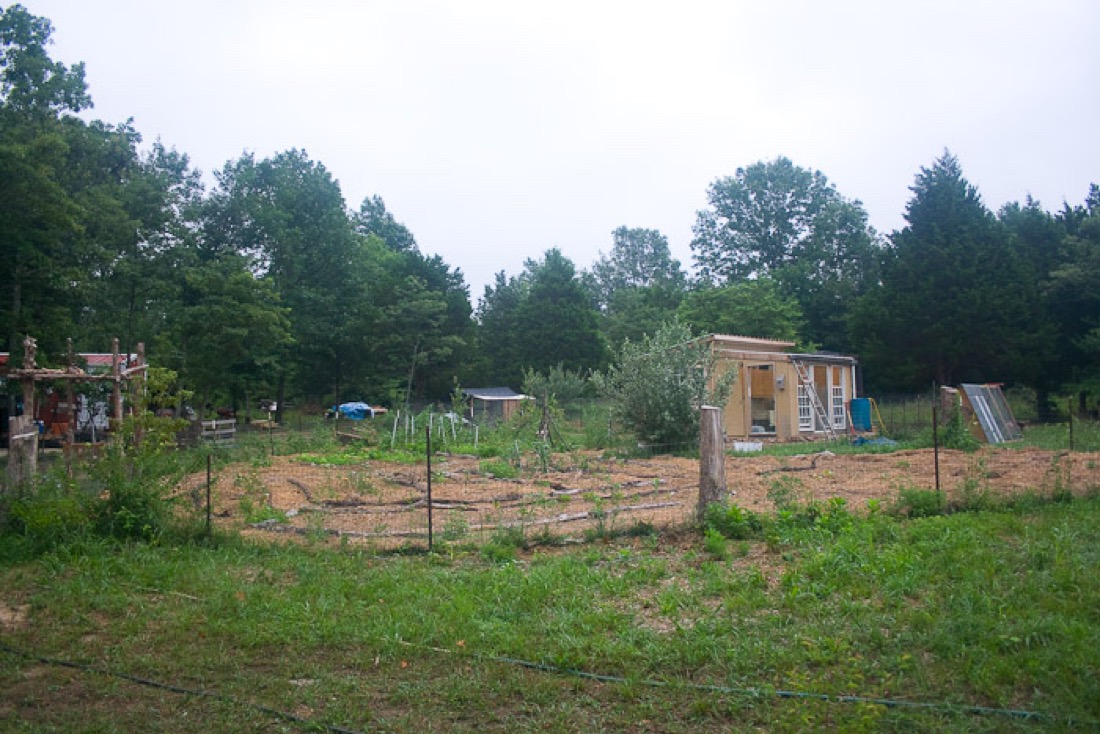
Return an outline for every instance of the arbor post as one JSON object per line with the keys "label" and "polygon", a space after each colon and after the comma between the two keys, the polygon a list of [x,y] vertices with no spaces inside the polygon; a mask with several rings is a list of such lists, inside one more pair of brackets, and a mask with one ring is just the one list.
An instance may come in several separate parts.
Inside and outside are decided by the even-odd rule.
{"label": "arbor post", "polygon": [[703,405],[700,410],[700,478],[697,516],[701,521],[708,505],[725,500],[727,491],[724,464],[724,443],[721,424],[721,408]]}
{"label": "arbor post", "polygon": [[20,488],[32,482],[37,472],[38,431],[36,422],[28,415],[9,417],[9,448],[6,475],[8,489]]}

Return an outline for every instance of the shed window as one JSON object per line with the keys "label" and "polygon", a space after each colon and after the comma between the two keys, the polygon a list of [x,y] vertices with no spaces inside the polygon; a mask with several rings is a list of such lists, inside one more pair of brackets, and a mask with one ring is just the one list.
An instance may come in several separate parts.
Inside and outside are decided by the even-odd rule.
{"label": "shed window", "polygon": [[846,429],[845,397],[843,386],[833,386],[831,389],[831,413],[833,429]]}
{"label": "shed window", "polygon": [[799,429],[805,431],[812,431],[814,427],[813,409],[807,387],[802,384],[798,384],[798,403]]}

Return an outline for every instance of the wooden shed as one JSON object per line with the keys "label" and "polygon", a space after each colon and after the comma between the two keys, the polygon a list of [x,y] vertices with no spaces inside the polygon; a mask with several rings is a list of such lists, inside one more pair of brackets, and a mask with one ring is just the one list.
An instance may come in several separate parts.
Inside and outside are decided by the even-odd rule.
{"label": "wooden shed", "polygon": [[736,379],[723,414],[724,429],[728,438],[793,440],[824,438],[834,438],[847,432],[850,424],[849,406],[852,399],[858,396],[858,360],[853,356],[831,353],[797,353],[794,342],[716,334],[706,337],[716,357],[715,372],[721,374],[731,369],[736,370]]}
{"label": "wooden shed", "polygon": [[518,393],[507,387],[491,387],[487,388],[472,388],[464,389],[468,407],[468,416],[472,421],[483,422],[509,419],[519,407],[523,401],[533,399],[528,396]]}

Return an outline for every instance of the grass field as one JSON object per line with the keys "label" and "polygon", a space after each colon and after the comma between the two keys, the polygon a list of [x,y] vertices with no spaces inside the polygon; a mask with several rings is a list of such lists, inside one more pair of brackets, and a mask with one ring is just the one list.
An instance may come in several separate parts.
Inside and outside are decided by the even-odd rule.
{"label": "grass field", "polygon": [[[713,513],[707,528],[684,526],[658,533],[643,522],[579,545],[550,542],[533,549],[504,532],[486,544],[443,543],[439,552],[382,553],[305,534],[292,542],[252,542],[225,528],[206,538],[199,517],[179,518],[162,498],[181,476],[200,469],[206,456],[151,450],[145,456],[110,455],[73,482],[50,472],[29,499],[4,497],[0,515],[0,730],[21,732],[518,731],[1066,731],[1100,727],[1100,498],[1089,459],[1076,494],[1056,487],[1004,497],[975,494],[948,507],[939,493],[905,485],[860,508],[792,493],[767,513],[733,505]],[[330,431],[259,435],[214,460],[266,463],[267,453],[342,457]],[[479,446],[483,462],[511,463],[508,452],[538,455],[506,434]],[[1028,428],[1023,445],[1064,450],[1068,425]],[[1096,424],[1083,424],[1075,437],[1078,451],[1100,448]],[[791,448],[768,449],[785,462]]]}
{"label": "grass field", "polygon": [[880,513],[858,518],[837,507],[813,514],[795,508],[748,523],[745,534],[690,531],[616,539],[580,547],[542,549],[501,562],[484,552],[456,550],[440,555],[375,555],[303,545],[250,544],[232,537],[171,544],[74,541],[34,554],[11,535],[0,539],[0,725],[6,731],[395,731],[807,731],[1056,731],[1098,726],[1100,709],[1100,498],[1056,502],[1021,499],[993,510],[907,520]]}

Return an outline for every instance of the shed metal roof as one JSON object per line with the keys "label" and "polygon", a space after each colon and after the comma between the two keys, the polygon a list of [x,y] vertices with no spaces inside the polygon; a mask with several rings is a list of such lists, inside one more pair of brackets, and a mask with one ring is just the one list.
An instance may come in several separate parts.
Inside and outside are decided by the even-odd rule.
{"label": "shed metal roof", "polygon": [[470,397],[481,400],[490,401],[516,400],[529,399],[529,396],[518,393],[507,387],[490,387],[486,388],[468,388],[464,389],[464,394]]}

